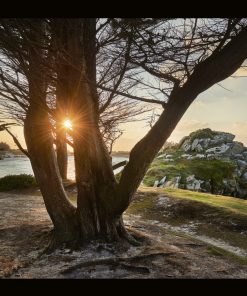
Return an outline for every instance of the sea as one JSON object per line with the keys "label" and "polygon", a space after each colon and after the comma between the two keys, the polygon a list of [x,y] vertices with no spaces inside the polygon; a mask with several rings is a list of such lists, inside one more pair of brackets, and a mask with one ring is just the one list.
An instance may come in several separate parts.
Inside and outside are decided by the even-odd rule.
{"label": "sea", "polygon": [[[27,157],[15,157],[11,158],[6,158],[2,160],[0,160],[0,178],[1,178],[7,175],[29,174],[33,175],[33,172],[30,161]],[[69,156],[68,159],[68,179],[75,180],[74,156]],[[115,164],[124,160],[128,160],[128,157],[120,156],[113,156],[112,159],[113,164]],[[122,169],[123,168],[119,168],[115,170],[114,169],[114,174],[119,173]]]}

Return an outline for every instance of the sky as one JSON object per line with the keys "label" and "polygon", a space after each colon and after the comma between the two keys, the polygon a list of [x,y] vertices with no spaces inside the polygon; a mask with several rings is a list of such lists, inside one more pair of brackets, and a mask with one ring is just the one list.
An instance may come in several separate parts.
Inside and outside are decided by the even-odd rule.
{"label": "sky", "polygon": [[[239,141],[243,143],[247,146],[247,77],[240,77],[236,78],[230,77],[220,82],[220,85],[215,85],[199,95],[189,108],[180,121],[168,140],[172,142],[179,142],[179,140],[193,131],[203,128],[210,128],[214,130],[233,133],[236,136],[234,141]],[[114,146],[114,150],[130,150],[138,140],[140,140],[148,131],[147,123],[143,122],[136,122],[132,123],[123,124],[122,127],[126,131]],[[238,75],[238,76],[247,75],[247,70],[244,68],[240,68],[233,76]]]}
{"label": "sky", "polygon": [[[199,95],[189,108],[167,141],[175,142],[179,142],[179,140],[193,131],[203,128],[210,128],[214,130],[232,133],[236,135],[235,140],[243,143],[247,147],[247,77],[240,77],[236,78],[230,77],[225,80],[220,82],[220,85],[215,85]],[[147,133],[149,129],[146,122],[133,122],[122,124],[120,128],[124,130],[122,137],[118,139],[113,148],[114,151],[128,151]],[[20,127],[12,127],[11,130],[17,137],[23,146],[25,147],[25,143],[23,135],[23,129]],[[0,142],[2,141],[8,143],[12,148],[16,148],[11,137],[4,132],[0,132]],[[247,71],[246,68],[241,68],[234,75],[242,76],[247,75]]]}

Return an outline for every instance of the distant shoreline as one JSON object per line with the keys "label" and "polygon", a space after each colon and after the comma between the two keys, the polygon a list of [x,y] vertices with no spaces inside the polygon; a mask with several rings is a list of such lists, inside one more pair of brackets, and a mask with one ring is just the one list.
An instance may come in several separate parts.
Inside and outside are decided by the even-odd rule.
{"label": "distant shoreline", "polygon": [[115,151],[111,153],[112,156],[127,157],[129,157],[130,152],[128,151]]}
{"label": "distant shoreline", "polygon": [[[8,158],[19,158],[21,157],[26,158],[26,155],[21,152],[20,150],[16,149],[12,149],[8,151],[0,151],[0,159],[2,160]],[[129,157],[130,152],[128,151],[113,151],[111,154],[111,156],[122,157]],[[72,152],[68,151],[68,156],[74,156],[74,154]]]}

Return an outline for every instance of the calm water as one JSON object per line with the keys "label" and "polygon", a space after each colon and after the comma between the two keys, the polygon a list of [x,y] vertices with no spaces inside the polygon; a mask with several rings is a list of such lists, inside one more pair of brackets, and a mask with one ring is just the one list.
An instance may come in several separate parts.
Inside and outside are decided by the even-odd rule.
{"label": "calm water", "polygon": [[[30,162],[28,158],[6,158],[8,159],[0,160],[0,178],[6,176],[6,175],[21,174],[33,174],[32,168]],[[73,180],[75,179],[74,158],[73,156],[69,156],[68,159],[68,178]],[[121,161],[129,159],[126,157],[114,157],[116,156],[112,157],[113,161],[113,164],[117,163]],[[115,169],[114,173],[118,173],[123,168],[120,168],[116,170]]]}

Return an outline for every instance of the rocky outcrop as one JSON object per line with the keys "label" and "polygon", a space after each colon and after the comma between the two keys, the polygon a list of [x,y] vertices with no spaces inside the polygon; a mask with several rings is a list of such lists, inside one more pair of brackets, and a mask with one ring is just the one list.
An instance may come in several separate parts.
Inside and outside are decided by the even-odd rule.
{"label": "rocky outcrop", "polygon": [[[242,198],[247,198],[247,148],[240,142],[234,141],[235,135],[230,133],[214,131],[210,129],[203,129],[192,133],[188,136],[182,139],[176,148],[163,151],[157,158],[161,162],[168,165],[173,165],[176,172],[178,167],[182,167],[175,177],[173,176],[169,178],[169,169],[168,171],[168,175],[165,175],[166,171],[164,168],[164,176],[154,184],[159,187],[165,187],[170,186],[176,188],[180,188],[217,194],[229,195]],[[189,174],[190,170],[182,169],[183,167],[189,167],[189,162],[192,161],[195,168],[197,161],[201,162],[205,161],[205,167],[209,167],[207,174],[204,174],[204,178],[198,178],[198,172]],[[234,167],[231,173],[223,174],[221,170],[217,176],[217,167],[211,167],[207,165],[211,162],[213,163],[222,163]],[[214,169],[215,180],[211,180],[210,175],[210,170]],[[224,169],[220,165],[219,170]],[[207,170],[202,166],[203,170]]]}

